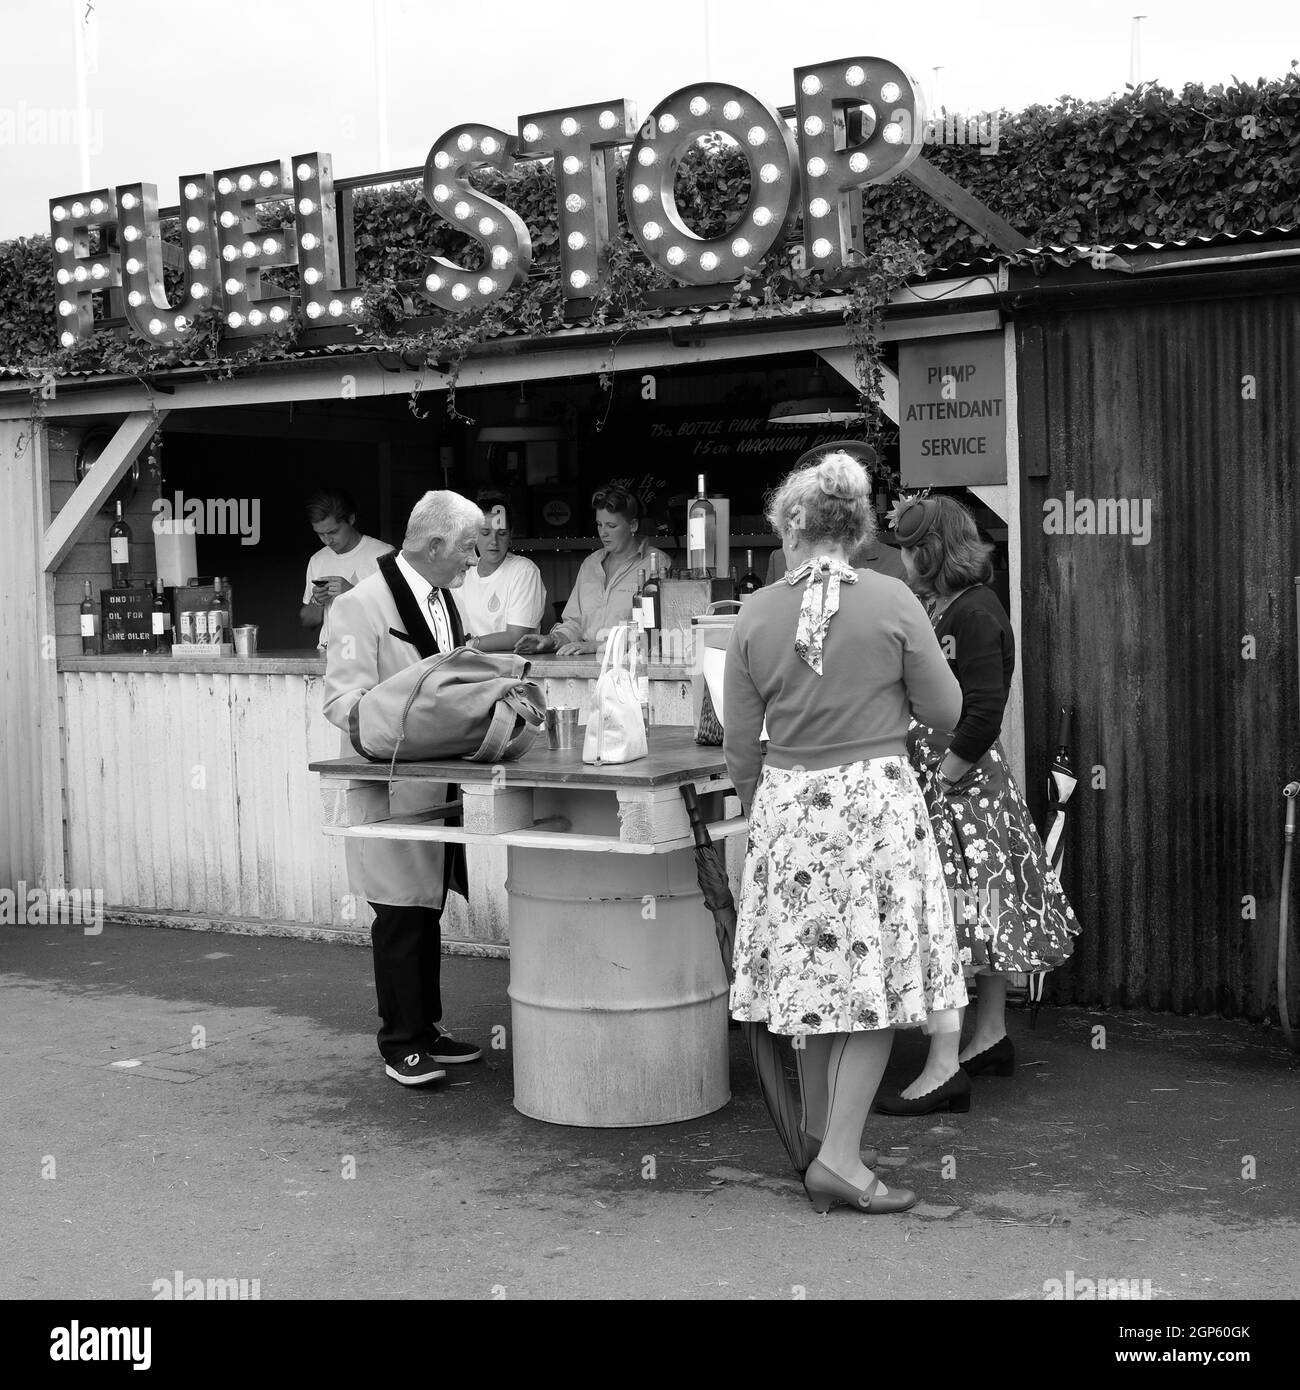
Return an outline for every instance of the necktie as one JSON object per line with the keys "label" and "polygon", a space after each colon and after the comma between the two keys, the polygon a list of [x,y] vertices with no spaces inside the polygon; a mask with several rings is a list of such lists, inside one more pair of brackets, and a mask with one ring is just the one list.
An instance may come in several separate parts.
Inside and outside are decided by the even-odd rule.
{"label": "necktie", "polygon": [[437,589],[431,589],[428,596],[428,606],[433,634],[440,652],[450,651],[453,645],[449,622]]}

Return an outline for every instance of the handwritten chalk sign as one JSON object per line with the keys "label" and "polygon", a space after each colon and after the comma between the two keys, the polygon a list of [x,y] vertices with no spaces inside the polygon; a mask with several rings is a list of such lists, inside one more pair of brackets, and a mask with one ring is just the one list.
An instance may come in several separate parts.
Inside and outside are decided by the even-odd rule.
{"label": "handwritten chalk sign", "polygon": [[103,654],[135,653],[153,651],[155,640],[152,628],[152,611],[153,593],[148,587],[123,589],[104,589],[101,595]]}
{"label": "handwritten chalk sign", "polygon": [[903,487],[993,485],[1006,483],[1006,390],[1002,334],[977,334],[946,337],[899,344],[900,461]]}

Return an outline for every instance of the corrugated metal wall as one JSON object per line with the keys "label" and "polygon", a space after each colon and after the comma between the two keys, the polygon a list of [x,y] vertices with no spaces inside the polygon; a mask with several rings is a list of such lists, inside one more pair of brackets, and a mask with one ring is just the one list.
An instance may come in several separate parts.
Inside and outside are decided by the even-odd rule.
{"label": "corrugated metal wall", "polygon": [[[1041,814],[1058,704],[1078,711],[1072,749],[1081,780],[1070,806],[1064,881],[1085,928],[1074,958],[1049,987],[1061,1001],[1261,1017],[1273,1010],[1285,782],[1300,775],[1294,575],[1300,573],[1297,504],[1300,499],[1300,298],[1295,293],[1017,315],[1023,483],[1026,732],[1032,805]],[[1045,535],[1044,503],[1078,499],[1139,498],[1151,503],[1151,542],[1138,546],[1124,535]],[[1300,996],[1300,968],[1289,975]]]}
{"label": "corrugated metal wall", "polygon": [[38,662],[53,659],[53,652],[43,653],[37,603],[37,577],[39,570],[33,513],[38,491],[34,475],[40,463],[29,421],[0,421],[0,518],[4,518],[4,540],[0,547],[0,887],[15,887],[21,881],[36,887],[40,874],[43,789],[40,763]]}

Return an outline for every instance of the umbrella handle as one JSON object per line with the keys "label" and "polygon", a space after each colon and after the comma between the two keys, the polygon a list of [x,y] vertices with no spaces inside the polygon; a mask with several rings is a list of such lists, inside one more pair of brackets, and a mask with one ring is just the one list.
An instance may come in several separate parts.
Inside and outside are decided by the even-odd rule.
{"label": "umbrella handle", "polygon": [[697,846],[704,847],[712,844],[699,804],[695,787],[687,782],[680,787],[680,793],[685,804],[691,829]]}

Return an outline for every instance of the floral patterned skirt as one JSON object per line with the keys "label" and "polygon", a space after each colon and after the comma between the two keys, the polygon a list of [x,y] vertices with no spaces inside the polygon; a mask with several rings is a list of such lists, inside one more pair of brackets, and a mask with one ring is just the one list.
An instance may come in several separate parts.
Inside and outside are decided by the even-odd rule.
{"label": "floral patterned skirt", "polygon": [[908,733],[909,754],[930,810],[961,937],[961,957],[969,973],[1010,973],[1048,971],[1070,958],[1080,926],[1056,875],[1048,863],[1040,839],[1000,744],[996,742],[945,797],[933,779],[948,749],[948,737],[914,721]]}
{"label": "floral patterned skirt", "polygon": [[772,1032],[788,1035],[827,1034],[924,1025],[931,1015],[965,1005],[967,998],[943,867],[923,797],[906,758],[894,755],[815,771],[796,771],[765,766],[754,798],[738,913],[731,1006],[735,1019],[764,1022]]}

